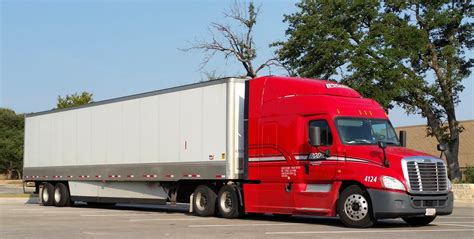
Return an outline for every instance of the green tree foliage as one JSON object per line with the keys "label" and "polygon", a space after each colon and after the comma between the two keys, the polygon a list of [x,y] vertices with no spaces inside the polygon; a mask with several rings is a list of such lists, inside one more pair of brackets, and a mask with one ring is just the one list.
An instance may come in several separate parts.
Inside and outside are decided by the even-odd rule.
{"label": "green tree foliage", "polygon": [[6,174],[8,178],[16,177],[20,178],[22,177],[23,159],[23,148],[24,126],[24,119],[23,115],[17,115],[14,111],[4,108],[0,108],[0,173]]}
{"label": "green tree foliage", "polygon": [[81,94],[75,93],[71,95],[67,95],[64,97],[58,96],[57,108],[61,109],[64,108],[72,107],[90,103],[93,102],[93,94],[86,92],[82,92]]}
{"label": "green tree foliage", "polygon": [[329,79],[341,76],[341,82],[349,85],[368,97],[375,98],[386,110],[397,104],[405,108],[408,113],[419,113],[427,119],[427,133],[448,146],[446,153],[450,177],[457,180],[462,179],[458,161],[459,137],[462,128],[456,119],[455,107],[459,100],[459,94],[464,88],[461,81],[469,76],[474,61],[465,57],[465,51],[473,48],[473,6],[469,0],[458,1],[422,0],[401,1],[397,0],[377,1],[346,1],[304,0],[297,4],[298,12],[285,16],[285,22],[290,23],[286,33],[289,40],[273,44],[279,47],[277,53],[281,62],[301,76]]}

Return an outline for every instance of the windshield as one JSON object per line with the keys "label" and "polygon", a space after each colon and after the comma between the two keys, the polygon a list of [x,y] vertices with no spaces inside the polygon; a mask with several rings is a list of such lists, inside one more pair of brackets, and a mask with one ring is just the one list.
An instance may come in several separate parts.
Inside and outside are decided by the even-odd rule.
{"label": "windshield", "polygon": [[347,144],[377,144],[378,141],[383,141],[387,143],[385,144],[399,145],[398,139],[392,126],[388,120],[382,119],[353,118],[352,118],[336,118],[336,124],[342,143]]}

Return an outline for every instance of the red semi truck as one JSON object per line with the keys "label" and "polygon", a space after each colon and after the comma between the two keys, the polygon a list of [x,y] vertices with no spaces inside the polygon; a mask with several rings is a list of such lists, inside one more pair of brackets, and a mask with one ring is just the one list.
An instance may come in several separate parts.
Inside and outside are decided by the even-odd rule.
{"label": "red semi truck", "polygon": [[347,227],[371,227],[377,219],[400,218],[412,225],[427,225],[438,215],[452,214],[453,197],[445,163],[437,157],[405,148],[406,135],[403,131],[397,136],[385,112],[375,100],[365,98],[349,87],[328,81],[286,77],[266,76],[250,80],[230,78],[178,87],[93,103],[73,108],[35,113],[26,116],[24,182],[35,182],[42,206],[66,206],[78,201],[90,203],[148,203],[189,202],[191,211],[200,216],[219,215],[226,218],[236,218],[249,213],[266,213],[292,215],[338,216]]}

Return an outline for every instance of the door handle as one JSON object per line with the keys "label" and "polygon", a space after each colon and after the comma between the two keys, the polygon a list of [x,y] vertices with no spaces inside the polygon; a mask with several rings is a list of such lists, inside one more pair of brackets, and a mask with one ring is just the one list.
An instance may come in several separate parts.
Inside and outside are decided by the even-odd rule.
{"label": "door handle", "polygon": [[305,174],[309,174],[310,172],[310,167],[309,163],[306,163],[304,166],[304,168]]}

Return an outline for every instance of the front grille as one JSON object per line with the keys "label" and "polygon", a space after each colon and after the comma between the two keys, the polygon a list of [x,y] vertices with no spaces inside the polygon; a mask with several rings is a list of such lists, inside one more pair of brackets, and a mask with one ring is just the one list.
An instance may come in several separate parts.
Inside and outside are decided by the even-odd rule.
{"label": "front grille", "polygon": [[405,174],[407,182],[411,190],[411,192],[416,193],[418,192],[429,193],[446,192],[448,189],[448,182],[446,169],[445,165],[442,161],[438,160],[414,160],[412,161],[406,161],[406,170]]}

